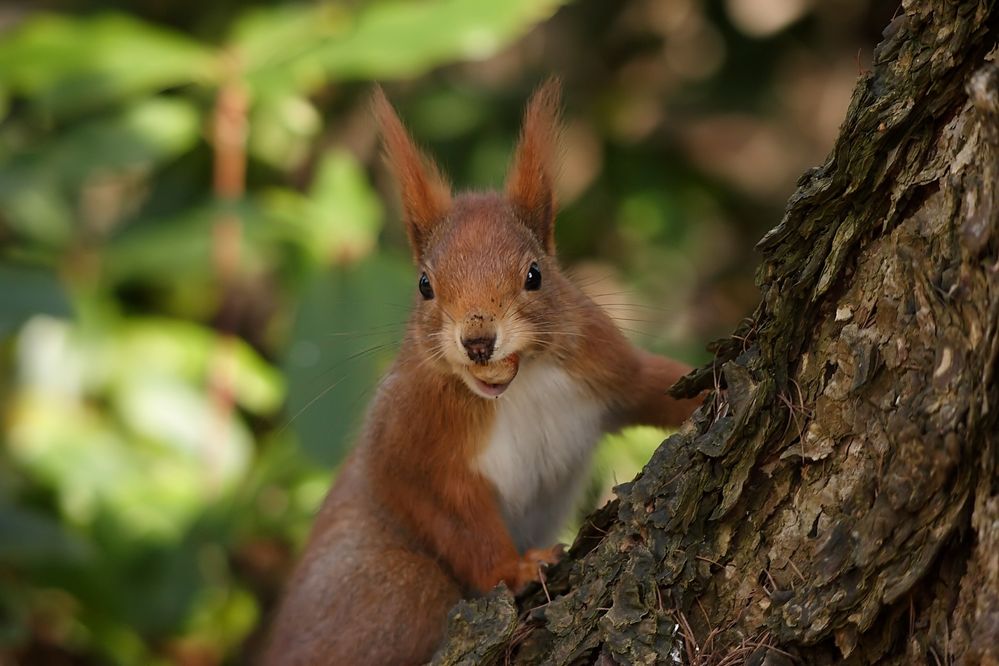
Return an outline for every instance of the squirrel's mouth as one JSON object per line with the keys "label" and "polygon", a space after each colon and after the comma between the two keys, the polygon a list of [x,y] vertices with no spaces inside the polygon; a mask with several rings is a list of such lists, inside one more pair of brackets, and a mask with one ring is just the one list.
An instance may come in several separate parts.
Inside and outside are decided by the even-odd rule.
{"label": "squirrel's mouth", "polygon": [[511,382],[501,383],[491,383],[485,382],[473,376],[473,380],[480,393],[484,394],[486,397],[495,398],[503,394],[509,386]]}
{"label": "squirrel's mouth", "polygon": [[517,374],[519,367],[519,355],[511,354],[505,358],[483,365],[476,365],[467,368],[471,381],[468,382],[476,393],[485,398],[497,398],[505,392]]}

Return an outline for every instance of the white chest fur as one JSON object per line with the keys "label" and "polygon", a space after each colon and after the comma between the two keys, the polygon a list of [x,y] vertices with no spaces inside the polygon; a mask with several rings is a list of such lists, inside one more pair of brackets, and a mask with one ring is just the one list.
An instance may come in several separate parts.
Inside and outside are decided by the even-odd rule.
{"label": "white chest fur", "polygon": [[476,461],[477,467],[495,486],[505,520],[519,549],[550,546],[574,506],[580,489],[587,477],[592,450],[602,432],[604,406],[585,391],[584,387],[556,365],[543,364],[526,364],[507,391],[498,399],[496,418],[486,446]]}

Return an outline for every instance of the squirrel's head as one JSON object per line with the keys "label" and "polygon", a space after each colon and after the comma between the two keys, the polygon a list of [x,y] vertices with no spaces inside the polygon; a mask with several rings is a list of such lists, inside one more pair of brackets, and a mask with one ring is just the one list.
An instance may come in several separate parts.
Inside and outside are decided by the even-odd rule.
{"label": "squirrel's head", "polygon": [[550,80],[535,93],[526,109],[521,136],[507,177],[505,193],[470,193],[455,195],[435,164],[419,151],[381,90],[375,90],[373,105],[381,126],[386,156],[400,188],[404,221],[418,271],[414,292],[418,293],[412,332],[425,360],[460,376],[474,393],[488,399],[500,396],[514,379],[522,360],[556,350],[564,282],[555,259],[553,168],[559,128],[558,114],[560,90],[556,80]]}

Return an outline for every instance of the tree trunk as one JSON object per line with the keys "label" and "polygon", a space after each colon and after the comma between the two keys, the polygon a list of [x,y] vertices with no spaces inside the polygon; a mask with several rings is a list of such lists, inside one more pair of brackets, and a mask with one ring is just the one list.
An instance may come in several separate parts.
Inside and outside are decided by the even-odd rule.
{"label": "tree trunk", "polygon": [[765,664],[999,663],[999,482],[997,478],[999,313],[999,67],[996,62],[999,15],[994,0],[905,1],[874,54],[874,70],[861,75],[842,132],[827,163],[803,175],[781,222],[758,245],[764,256],[757,278],[762,302],[732,337],[717,344],[715,362],[673,387],[679,394],[714,387],[708,402],[682,430],[664,442],[638,478],[615,489],[619,498],[592,515],[562,563],[516,602],[505,590],[457,606],[437,663]]}

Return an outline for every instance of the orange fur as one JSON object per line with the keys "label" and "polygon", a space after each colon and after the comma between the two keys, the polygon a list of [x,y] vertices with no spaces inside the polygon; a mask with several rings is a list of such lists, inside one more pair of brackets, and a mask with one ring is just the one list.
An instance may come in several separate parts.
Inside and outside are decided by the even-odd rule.
{"label": "orange fur", "polygon": [[515,208],[520,220],[535,232],[547,253],[554,254],[554,218],[556,207],[553,183],[555,154],[560,132],[559,113],[561,95],[559,81],[553,78],[545,82],[533,96],[526,109],[521,134],[506,185],[506,195]]}
{"label": "orange fur", "polygon": [[[528,105],[521,139],[508,179],[506,194],[465,194],[452,199],[440,174],[415,146],[379,89],[373,106],[381,122],[387,153],[400,184],[407,226],[416,261],[434,289],[432,300],[417,297],[399,357],[377,391],[358,442],[319,513],[309,542],[275,619],[265,664],[378,664],[421,663],[429,659],[445,628],[447,610],[462,596],[485,592],[501,581],[516,590],[538,577],[539,566],[557,560],[560,550],[529,545],[520,553],[512,537],[510,501],[487,474],[504,474],[510,459],[492,448],[524,433],[501,431],[525,426],[497,418],[505,404],[533,404],[534,393],[510,403],[492,393],[524,389],[515,375],[508,385],[483,385],[475,376],[506,376],[509,367],[548,382],[561,400],[575,400],[587,410],[599,409],[601,428],[611,430],[633,423],[677,426],[699,402],[669,400],[664,391],[689,368],[632,347],[607,315],[561,274],[553,250],[554,199],[551,170],[557,132],[557,83],[545,84]],[[585,472],[585,459],[568,456],[570,467],[558,467],[559,458],[544,459],[561,478],[540,478],[554,489],[572,486],[564,475]],[[468,338],[493,340],[492,357],[474,361],[462,343]],[[540,288],[528,290],[524,275],[536,270],[542,274]],[[571,445],[558,439],[549,423],[542,446]],[[482,462],[488,450],[493,467]],[[490,374],[491,364],[506,364]]]}
{"label": "orange fur", "polygon": [[447,213],[451,204],[450,186],[433,161],[427,158],[415,145],[380,87],[376,87],[372,99],[372,109],[381,127],[383,143],[387,161],[392,169],[399,187],[408,236],[415,255],[419,258],[430,231]]}

